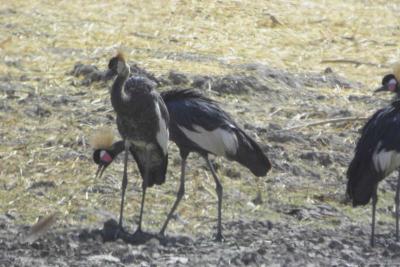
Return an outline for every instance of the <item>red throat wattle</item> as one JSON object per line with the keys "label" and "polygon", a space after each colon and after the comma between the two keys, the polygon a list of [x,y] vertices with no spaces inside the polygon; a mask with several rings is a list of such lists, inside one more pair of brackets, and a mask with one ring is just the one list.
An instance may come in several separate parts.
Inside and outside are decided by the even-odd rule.
{"label": "red throat wattle", "polygon": [[108,163],[112,161],[112,158],[109,153],[108,153],[104,151],[105,152],[100,154],[102,154],[101,157],[101,161],[106,162]]}

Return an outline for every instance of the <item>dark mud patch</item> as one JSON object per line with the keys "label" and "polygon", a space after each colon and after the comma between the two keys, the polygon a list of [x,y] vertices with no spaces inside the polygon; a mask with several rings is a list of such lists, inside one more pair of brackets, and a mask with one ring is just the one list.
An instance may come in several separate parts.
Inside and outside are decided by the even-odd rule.
{"label": "dark mud patch", "polygon": [[[258,91],[265,92],[271,90],[279,90],[282,86],[286,88],[299,89],[307,87],[323,87],[334,88],[339,87],[347,89],[361,89],[362,83],[352,82],[330,70],[323,73],[292,73],[272,68],[262,64],[252,64],[236,66],[235,69],[243,70],[241,71],[223,76],[192,75],[173,70],[166,74],[156,78],[155,75],[141,68],[136,63],[131,63],[131,75],[142,75],[154,81],[163,86],[174,85],[188,86],[202,90],[211,90],[223,94],[230,94],[239,95],[246,94],[252,91]],[[78,77],[82,75],[84,78],[82,84],[87,85],[101,80],[106,81],[112,78],[106,75],[106,71],[100,71],[96,66],[77,63],[74,67],[70,74]]]}
{"label": "dark mud patch", "polygon": [[[199,236],[195,238],[169,236],[165,239],[171,242],[165,242],[153,237],[144,242],[134,245],[127,243],[120,239],[112,242],[103,242],[101,230],[91,229],[65,228],[52,230],[43,237],[31,244],[22,243],[20,233],[26,232],[26,227],[14,225],[12,221],[2,216],[0,220],[0,264],[11,266],[41,266],[46,265],[69,266],[94,266],[105,265],[110,266],[143,265],[181,266],[186,265],[255,266],[275,264],[282,265],[298,266],[307,264],[349,266],[371,264],[392,265],[398,263],[400,259],[400,245],[394,241],[393,229],[387,225],[380,225],[376,248],[372,248],[368,246],[369,230],[367,225],[356,228],[342,223],[335,229],[327,229],[305,225],[299,225],[288,222],[273,223],[269,221],[255,220],[247,221],[241,220],[224,223],[225,241],[221,243],[213,241],[209,236]],[[294,210],[287,216],[292,216],[300,211]],[[322,206],[319,210],[323,210],[336,213]]]}

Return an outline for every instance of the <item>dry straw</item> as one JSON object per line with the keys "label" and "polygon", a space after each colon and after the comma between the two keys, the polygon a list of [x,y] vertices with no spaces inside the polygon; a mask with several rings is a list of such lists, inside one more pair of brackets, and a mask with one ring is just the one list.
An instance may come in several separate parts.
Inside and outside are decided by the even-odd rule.
{"label": "dry straw", "polygon": [[[328,119],[319,115],[324,107],[340,107],[351,112],[351,116],[366,116],[378,107],[375,101],[361,103],[348,100],[349,95],[367,96],[389,70],[375,64],[385,64],[400,56],[398,46],[400,35],[396,34],[398,27],[396,17],[399,11],[393,1],[319,1],[315,0],[271,1],[142,1],[58,1],[56,9],[53,2],[16,0],[6,2],[0,20],[5,27],[0,27],[0,58],[4,59],[0,67],[0,76],[5,85],[16,91],[10,98],[5,91],[0,92],[0,175],[3,189],[0,195],[0,212],[5,213],[14,209],[20,212],[20,223],[30,222],[40,214],[48,213],[49,201],[67,200],[56,208],[63,214],[79,214],[82,207],[115,211],[119,208],[119,181],[123,167],[118,161],[107,170],[114,182],[96,181],[98,187],[112,190],[110,194],[90,193],[86,199],[84,187],[91,185],[87,180],[93,177],[96,169],[91,158],[92,150],[81,145],[77,137],[89,136],[92,128],[114,121],[109,92],[103,83],[80,87],[80,80],[67,74],[78,61],[105,69],[108,61],[121,48],[130,59],[158,76],[172,69],[192,74],[213,75],[233,72],[232,67],[247,63],[260,62],[269,66],[295,72],[322,71],[327,67],[352,80],[361,82],[366,86],[360,90],[335,90],[320,88],[310,89],[327,98],[316,102],[300,103],[301,96],[274,102],[262,95],[248,96],[214,95],[230,113],[238,115],[236,120],[258,126],[277,125],[284,129],[291,117],[301,112],[307,112],[314,121]],[[189,218],[191,225],[205,225],[196,216],[211,201],[208,193],[204,193],[202,184],[194,186],[195,181],[203,182],[205,174],[198,171],[202,161],[192,160],[187,185],[187,198],[178,214],[183,218]],[[179,157],[177,151],[169,153],[178,162],[170,161],[168,184],[149,190],[149,206],[153,212],[155,224],[165,219],[165,209],[172,205],[179,182]],[[228,200],[223,204],[231,206],[224,215],[227,220],[233,211],[245,216],[248,211],[241,205],[255,192],[248,172],[239,168],[241,176],[250,178],[231,180],[223,186]],[[273,201],[279,203],[292,196],[286,193],[275,180],[284,180],[293,176],[275,169],[267,196]],[[55,181],[58,186],[42,191],[43,197],[27,190],[34,181]],[[75,219],[81,216],[65,216],[65,224],[88,224],[100,221],[94,211],[83,221]],[[288,142],[281,145],[287,155],[298,155],[304,148],[301,143]],[[140,201],[135,194],[128,192],[129,202],[126,213],[133,214],[139,207]],[[113,143],[110,133],[91,142],[93,147],[108,147]],[[337,172],[329,173],[331,168],[343,173],[343,166],[335,164],[323,171],[327,181],[336,181]],[[49,117],[27,116],[38,108],[51,111]],[[319,127],[324,136],[339,129],[333,127]],[[316,127],[309,127],[303,131],[315,137]],[[263,143],[275,146],[265,135],[259,135]],[[272,118],[266,115],[272,106],[278,107]],[[251,112],[238,113],[239,107],[251,107]],[[319,186],[304,175],[300,180]],[[141,179],[130,179],[135,186],[140,187]],[[332,63],[320,63],[329,59],[347,61]],[[234,165],[221,161],[223,170]],[[344,144],[353,145],[355,134]],[[184,230],[178,223],[172,223],[170,230],[174,227]],[[132,166],[134,178],[138,178],[137,168]],[[271,83],[271,89],[284,90],[279,86]],[[340,188],[337,184],[328,189],[334,192]],[[238,190],[242,193],[237,196],[228,195]],[[364,64],[348,64],[355,60]],[[270,205],[262,205],[262,209],[268,210]],[[327,149],[343,149],[333,146]]]}
{"label": "dry straw", "polygon": [[392,67],[393,71],[393,73],[398,81],[399,79],[400,81],[400,61],[396,62],[395,62]]}

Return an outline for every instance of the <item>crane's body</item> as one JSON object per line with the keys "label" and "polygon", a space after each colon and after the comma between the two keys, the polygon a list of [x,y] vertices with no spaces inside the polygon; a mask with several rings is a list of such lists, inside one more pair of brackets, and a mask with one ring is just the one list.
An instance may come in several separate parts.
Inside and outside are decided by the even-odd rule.
{"label": "crane's body", "polygon": [[[365,205],[372,201],[371,246],[375,245],[375,222],[376,206],[378,199],[377,191],[378,187],[378,183],[394,171],[399,169],[400,165],[400,101],[395,101],[390,105],[377,111],[368,121],[363,128],[355,149],[355,155],[349,166],[347,173],[348,180],[346,192],[352,202],[353,206]],[[386,91],[397,92],[399,87],[396,77],[392,73],[384,77],[382,81],[382,87],[378,88],[375,92]],[[399,209],[400,199],[399,195],[400,185],[400,171],[396,189],[395,203],[396,205],[396,239],[399,240]]]}
{"label": "crane's body", "polygon": [[122,187],[120,218],[119,224],[122,230],[122,222],[125,191],[127,184],[127,166],[128,152],[130,149],[136,161],[143,179],[143,189],[140,216],[137,232],[141,232],[141,226],[146,190],[148,186],[164,183],[168,161],[168,153],[167,148],[169,136],[169,132],[168,128],[169,118],[168,112],[162,99],[158,93],[154,90],[155,84],[146,78],[142,77],[133,77],[129,78],[130,68],[121,54],[119,54],[110,60],[108,69],[117,75],[111,90],[111,103],[117,115],[117,124],[119,132],[124,142],[125,157],[124,164],[124,173]]}
{"label": "crane's body", "polygon": [[[218,199],[218,230],[216,236],[217,241],[222,239],[221,213],[222,197],[222,187],[213,166],[209,160],[208,155],[211,154],[226,157],[227,159],[236,161],[251,170],[254,175],[259,176],[265,176],[270,169],[271,165],[267,157],[258,144],[241,129],[226,112],[222,110],[216,102],[206,97],[194,90],[173,90],[160,93],[170,114],[170,139],[177,144],[182,159],[180,185],[177,198],[159,234],[164,234],[166,228],[184,193],[184,188],[186,160],[190,152],[195,152],[201,155],[205,160],[213,176],[215,182]],[[120,151],[113,151],[116,156]]]}

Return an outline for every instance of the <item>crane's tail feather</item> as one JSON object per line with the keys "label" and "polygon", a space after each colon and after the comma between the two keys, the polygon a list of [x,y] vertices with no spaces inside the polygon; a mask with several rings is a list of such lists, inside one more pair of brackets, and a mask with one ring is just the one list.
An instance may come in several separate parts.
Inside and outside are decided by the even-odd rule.
{"label": "crane's tail feather", "polygon": [[168,155],[166,155],[160,165],[154,167],[150,169],[149,176],[148,186],[151,187],[154,185],[160,185],[164,183],[166,179],[166,174],[168,162]]}
{"label": "crane's tail feather", "polygon": [[[151,187],[156,184],[156,185],[160,185],[164,183],[166,179],[166,175],[168,163],[168,154],[167,154],[163,156],[163,159],[156,164],[152,163],[149,170],[148,179],[148,187]],[[139,157],[135,150],[132,147],[130,150],[134,158],[137,163],[138,168],[142,178],[143,180],[145,173],[145,161],[143,158]]]}
{"label": "crane's tail feather", "polygon": [[347,187],[346,191],[347,195],[352,201],[353,206],[364,205],[368,204],[370,200],[381,175],[376,171],[372,162],[365,162],[364,160],[360,160],[356,155],[350,164],[347,173],[348,180]]}
{"label": "crane's tail feather", "polygon": [[236,134],[238,141],[238,148],[236,153],[233,157],[233,159],[249,169],[255,176],[265,176],[271,168],[271,164],[268,158],[257,143],[249,136],[243,131],[239,129],[236,129]]}

